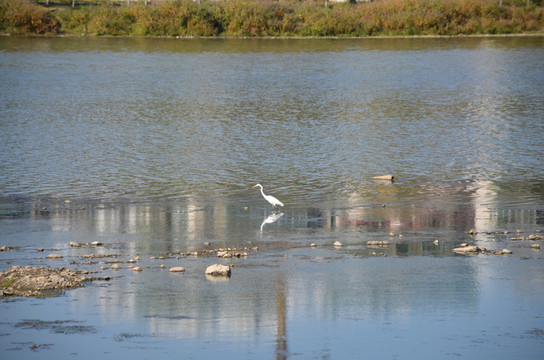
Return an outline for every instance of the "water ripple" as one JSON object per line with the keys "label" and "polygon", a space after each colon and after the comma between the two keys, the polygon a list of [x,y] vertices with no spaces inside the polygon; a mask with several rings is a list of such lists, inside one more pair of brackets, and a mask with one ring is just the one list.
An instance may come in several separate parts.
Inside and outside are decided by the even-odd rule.
{"label": "water ripple", "polygon": [[257,181],[294,202],[363,197],[381,192],[370,179],[375,175],[390,173],[397,175],[397,202],[424,184],[489,181],[516,197],[532,203],[542,198],[540,184],[544,179],[544,148],[537,134],[543,133],[544,107],[539,96],[543,93],[542,47],[530,46],[534,39],[522,39],[483,40],[415,42],[387,42],[375,48],[365,41],[331,42],[327,51],[323,43],[302,42],[303,48],[293,48],[271,41],[247,52],[227,51],[223,42],[212,45],[203,40],[196,40],[215,54],[181,49],[134,51],[117,49],[113,39],[93,43],[97,48],[89,52],[88,43],[78,45],[73,40],[43,39],[50,43],[70,42],[71,51],[53,51],[45,47],[12,49],[11,39],[1,39],[0,46],[9,49],[0,60],[2,87],[0,102],[0,140],[4,144],[0,160],[0,186],[3,195],[29,195],[52,194],[58,196],[172,198],[196,195],[239,196]]}

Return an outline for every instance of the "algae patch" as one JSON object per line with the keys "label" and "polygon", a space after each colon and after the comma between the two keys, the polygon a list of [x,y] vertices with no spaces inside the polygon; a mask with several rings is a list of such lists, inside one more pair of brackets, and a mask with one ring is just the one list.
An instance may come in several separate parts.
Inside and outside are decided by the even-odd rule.
{"label": "algae patch", "polygon": [[81,322],[72,320],[62,320],[46,321],[31,319],[27,319],[15,324],[15,327],[20,328],[26,329],[43,330],[49,330],[54,333],[59,334],[63,334],[67,335],[74,334],[91,333],[95,333],[98,331],[92,326],[82,325]]}

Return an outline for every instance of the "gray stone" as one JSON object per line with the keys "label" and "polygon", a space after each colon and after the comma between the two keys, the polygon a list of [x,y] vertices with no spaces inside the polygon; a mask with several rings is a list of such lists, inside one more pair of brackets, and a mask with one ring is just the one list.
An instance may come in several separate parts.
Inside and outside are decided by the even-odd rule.
{"label": "gray stone", "polygon": [[171,272],[183,272],[186,270],[182,267],[173,267],[168,270]]}
{"label": "gray stone", "polygon": [[457,247],[459,248],[454,248],[453,251],[457,253],[468,254],[474,254],[480,252],[480,250],[477,246],[473,245],[470,246],[466,245],[468,246]]}
{"label": "gray stone", "polygon": [[367,241],[367,246],[389,246],[390,244],[390,242],[388,241]]}
{"label": "gray stone", "polygon": [[390,174],[386,174],[388,175],[384,175],[374,176],[373,179],[375,180],[388,181],[392,181],[394,180],[394,176]]}
{"label": "gray stone", "polygon": [[215,276],[223,276],[230,277],[231,273],[231,270],[229,266],[217,264],[215,264],[207,267],[205,273],[206,275]]}

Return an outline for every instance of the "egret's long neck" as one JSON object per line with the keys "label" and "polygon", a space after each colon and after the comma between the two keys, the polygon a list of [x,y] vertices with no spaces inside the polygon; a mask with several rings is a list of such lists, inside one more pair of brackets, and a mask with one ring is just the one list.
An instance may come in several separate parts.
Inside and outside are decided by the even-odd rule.
{"label": "egret's long neck", "polygon": [[263,191],[263,189],[264,188],[260,187],[260,190],[263,197],[265,197],[265,195]]}

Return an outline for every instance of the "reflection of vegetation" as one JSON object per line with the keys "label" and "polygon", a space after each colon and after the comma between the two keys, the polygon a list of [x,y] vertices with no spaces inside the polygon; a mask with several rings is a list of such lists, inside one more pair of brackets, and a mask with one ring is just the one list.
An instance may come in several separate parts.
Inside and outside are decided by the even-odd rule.
{"label": "reflection of vegetation", "polygon": [[539,32],[544,31],[544,9],[540,1],[512,0],[425,0],[394,0],[354,3],[350,1],[343,3],[333,3],[322,1],[284,0],[231,0],[217,1],[167,0],[145,5],[144,1],[119,3],[102,1],[100,6],[91,5],[77,7],[59,6],[55,9],[36,5],[27,0],[0,0],[0,31],[16,34],[71,34],[124,35],[187,36],[343,36],[496,34]]}

